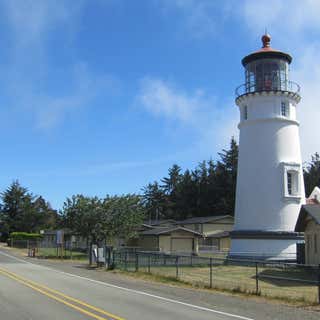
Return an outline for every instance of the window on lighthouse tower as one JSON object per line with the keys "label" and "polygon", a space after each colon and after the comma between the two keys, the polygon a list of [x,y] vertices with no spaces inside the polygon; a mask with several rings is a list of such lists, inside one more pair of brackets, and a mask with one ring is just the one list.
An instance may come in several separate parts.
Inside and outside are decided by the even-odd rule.
{"label": "window on lighthouse tower", "polygon": [[301,189],[299,175],[300,177],[300,166],[299,164],[291,163],[283,163],[284,167],[284,197],[289,199],[292,198],[296,199],[301,197]]}
{"label": "window on lighthouse tower", "polygon": [[293,173],[291,172],[287,172],[287,186],[288,194],[291,195],[293,194]]}
{"label": "window on lighthouse tower", "polygon": [[243,108],[243,120],[247,120],[248,118],[248,107],[245,105]]}
{"label": "window on lighthouse tower", "polygon": [[289,115],[289,108],[288,103],[287,103],[283,101],[282,103],[281,101],[281,116],[288,117]]}
{"label": "window on lighthouse tower", "polygon": [[297,196],[299,192],[298,183],[298,173],[297,171],[289,170],[291,171],[287,171],[287,192],[288,196]]}

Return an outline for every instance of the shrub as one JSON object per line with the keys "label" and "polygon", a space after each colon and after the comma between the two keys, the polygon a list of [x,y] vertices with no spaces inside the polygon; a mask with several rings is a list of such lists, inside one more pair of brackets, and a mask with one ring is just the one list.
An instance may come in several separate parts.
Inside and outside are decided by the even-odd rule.
{"label": "shrub", "polygon": [[10,239],[17,240],[34,240],[41,239],[43,236],[40,234],[36,233],[18,232],[14,232],[10,233]]}
{"label": "shrub", "polygon": [[29,242],[34,243],[36,242],[43,237],[42,235],[37,233],[17,232],[12,232],[7,240],[8,247],[9,246],[13,245],[15,247],[19,247],[23,248],[28,246]]}

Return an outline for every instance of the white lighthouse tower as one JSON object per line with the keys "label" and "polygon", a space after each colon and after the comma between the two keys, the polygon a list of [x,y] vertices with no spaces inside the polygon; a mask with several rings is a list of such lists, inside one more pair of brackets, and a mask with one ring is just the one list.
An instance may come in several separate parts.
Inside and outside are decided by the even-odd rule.
{"label": "white lighthouse tower", "polygon": [[235,219],[235,225],[234,230],[231,234],[231,256],[251,257],[269,259],[295,259],[296,249],[296,243],[303,238],[299,233],[295,233],[294,229],[301,205],[305,202],[305,197],[301,159],[299,135],[299,123],[296,118],[296,108],[301,98],[299,93],[300,89],[297,84],[289,80],[289,68],[292,58],[289,54],[270,48],[271,37],[267,34],[262,36],[263,48],[243,58],[242,63],[245,69],[245,83],[236,90],[236,103],[240,111],[240,122],[238,126],[240,131],[238,170],[236,194]]}

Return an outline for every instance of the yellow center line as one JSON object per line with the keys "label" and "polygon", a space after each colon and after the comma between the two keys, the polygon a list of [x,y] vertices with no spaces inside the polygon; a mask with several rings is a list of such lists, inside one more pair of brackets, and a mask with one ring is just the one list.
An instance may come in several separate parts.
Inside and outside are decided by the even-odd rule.
{"label": "yellow center line", "polygon": [[[83,301],[74,298],[64,294],[56,290],[52,289],[48,287],[22,277],[14,273],[8,271],[0,267],[0,273],[35,290],[47,296],[68,306],[78,311],[98,320],[106,320],[106,318],[102,317],[66,301],[56,296],[57,295],[74,302],[87,308],[105,315],[115,320],[125,320],[125,319],[112,314],[104,310],[97,307],[91,305]],[[56,294],[54,295],[50,293]]]}
{"label": "yellow center line", "polygon": [[95,311],[108,316],[116,320],[125,320],[122,318],[117,316],[97,307],[91,305],[83,301],[76,299],[44,285],[42,285],[31,280],[25,278],[21,276],[4,269],[0,268],[0,271],[2,271],[15,277],[25,282],[27,282],[33,285],[60,296],[71,301],[75,302],[88,308]]}

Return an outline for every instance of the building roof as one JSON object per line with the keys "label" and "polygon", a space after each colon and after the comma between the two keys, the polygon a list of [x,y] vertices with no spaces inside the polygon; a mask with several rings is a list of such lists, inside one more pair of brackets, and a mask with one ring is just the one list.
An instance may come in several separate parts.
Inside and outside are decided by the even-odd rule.
{"label": "building roof", "polygon": [[230,232],[228,231],[224,231],[218,230],[220,231],[215,231],[210,233],[206,233],[205,236],[207,238],[215,238],[217,239],[222,238],[226,238],[230,236]]}
{"label": "building roof", "polygon": [[171,232],[178,231],[183,231],[191,233],[198,236],[202,236],[202,234],[193,230],[186,228],[178,226],[172,226],[174,227],[170,227],[156,228],[151,230],[147,230],[143,232],[140,233],[140,235],[159,235],[170,234]]}
{"label": "building roof", "polygon": [[270,47],[271,36],[267,34],[264,34],[261,39],[263,44],[263,47],[259,50],[248,55],[242,59],[242,63],[244,67],[245,66],[249,63],[256,60],[270,58],[282,59],[287,61],[290,64],[292,60],[292,57],[288,54],[272,48]]}
{"label": "building roof", "polygon": [[320,190],[316,185],[313,190],[309,196],[306,200],[307,204],[319,204],[320,202],[319,203],[320,197]]}
{"label": "building roof", "polygon": [[194,217],[180,221],[177,221],[177,224],[201,224],[211,222],[216,222],[223,219],[228,218],[235,219],[230,215],[219,215],[221,216],[216,216],[198,217]]}
{"label": "building roof", "polygon": [[306,220],[307,216],[309,216],[314,220],[316,224],[320,224],[320,204],[305,204],[307,205],[302,205],[298,218],[295,228],[296,233],[297,232],[304,232],[306,227],[307,222]]}
{"label": "building roof", "polygon": [[166,224],[174,224],[176,221],[172,219],[159,219],[161,220],[157,219],[159,220],[146,220],[144,221],[144,225],[155,226]]}

